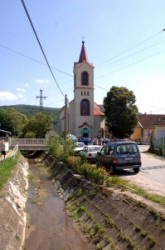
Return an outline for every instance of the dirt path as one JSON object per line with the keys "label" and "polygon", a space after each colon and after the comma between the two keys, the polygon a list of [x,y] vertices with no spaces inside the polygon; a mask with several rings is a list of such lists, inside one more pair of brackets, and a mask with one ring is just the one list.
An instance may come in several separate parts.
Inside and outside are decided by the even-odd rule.
{"label": "dirt path", "polygon": [[29,186],[28,197],[26,206],[27,214],[27,223],[25,239],[25,244],[24,249],[27,250],[77,250],[77,249],[81,250],[95,249],[90,245],[89,245],[86,239],[78,227],[68,216],[66,212],[64,202],[58,193],[53,182],[49,179],[49,175],[46,168],[42,165],[38,166],[32,161],[30,164]]}

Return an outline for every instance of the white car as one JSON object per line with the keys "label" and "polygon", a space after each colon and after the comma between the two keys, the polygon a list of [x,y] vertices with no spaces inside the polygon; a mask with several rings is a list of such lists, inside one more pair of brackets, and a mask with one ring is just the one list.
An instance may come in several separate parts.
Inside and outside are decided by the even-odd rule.
{"label": "white car", "polygon": [[99,153],[102,147],[101,145],[87,145],[85,146],[84,146],[83,150],[79,153],[81,157],[82,156],[85,157],[87,160],[93,163],[95,162],[97,153],[98,151]]}
{"label": "white car", "polygon": [[84,149],[85,143],[81,142],[76,142],[74,150],[74,155],[79,155],[80,152]]}

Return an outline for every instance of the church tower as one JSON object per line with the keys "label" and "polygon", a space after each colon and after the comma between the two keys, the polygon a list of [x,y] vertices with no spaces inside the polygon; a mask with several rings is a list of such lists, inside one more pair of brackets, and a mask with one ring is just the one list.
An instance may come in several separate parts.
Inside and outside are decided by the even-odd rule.
{"label": "church tower", "polygon": [[74,71],[73,69],[74,75],[74,113],[72,117],[74,117],[74,126],[75,134],[80,137],[93,137],[94,121],[94,68],[93,64],[89,63],[85,47],[85,43],[86,42],[82,41],[82,45],[78,62],[74,62]]}

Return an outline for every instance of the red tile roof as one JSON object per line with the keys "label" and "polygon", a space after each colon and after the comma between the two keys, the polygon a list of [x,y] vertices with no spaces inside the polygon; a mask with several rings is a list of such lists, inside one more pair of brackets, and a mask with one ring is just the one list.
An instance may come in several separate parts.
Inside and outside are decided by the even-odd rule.
{"label": "red tile roof", "polygon": [[154,128],[154,125],[158,123],[163,119],[165,119],[165,115],[157,114],[138,114],[138,120],[144,129],[145,128]]}
{"label": "red tile roof", "polygon": [[164,118],[157,122],[155,125],[165,126],[165,115]]}
{"label": "red tile roof", "polygon": [[84,61],[88,61],[87,55],[86,52],[84,43],[86,42],[82,41],[82,46],[79,58],[79,61],[78,62],[80,63]]}
{"label": "red tile roof", "polygon": [[104,114],[101,110],[99,106],[99,104],[98,106],[95,102],[94,104],[94,115],[97,116],[104,116]]}

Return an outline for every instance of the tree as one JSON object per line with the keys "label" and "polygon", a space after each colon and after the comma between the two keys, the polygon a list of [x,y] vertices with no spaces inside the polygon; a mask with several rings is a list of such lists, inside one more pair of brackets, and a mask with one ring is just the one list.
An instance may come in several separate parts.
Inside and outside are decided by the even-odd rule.
{"label": "tree", "polygon": [[136,100],[135,96],[133,92],[124,87],[120,87],[112,86],[112,87],[105,98],[104,99],[104,103],[103,103],[105,111],[106,124],[110,133],[112,134],[112,137],[119,138],[129,138],[137,124],[138,121],[137,116],[138,109],[136,105],[135,104]]}
{"label": "tree", "polygon": [[46,115],[42,112],[40,112],[30,118],[26,126],[24,127],[23,132],[23,137],[27,137],[44,138],[46,133],[46,132],[50,130],[52,123],[51,117],[47,115]]}
{"label": "tree", "polygon": [[6,108],[8,109],[4,109],[0,110],[0,128],[4,130],[9,131],[15,136],[19,136],[22,132],[23,127],[25,126],[28,120],[28,118],[23,114],[19,112],[13,108]]}

